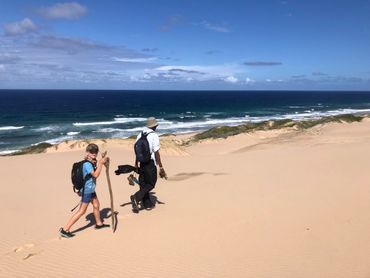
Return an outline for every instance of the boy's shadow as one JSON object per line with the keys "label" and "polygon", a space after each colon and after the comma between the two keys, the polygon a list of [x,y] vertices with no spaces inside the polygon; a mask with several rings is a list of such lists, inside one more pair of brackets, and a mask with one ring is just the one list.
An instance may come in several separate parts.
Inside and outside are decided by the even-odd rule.
{"label": "boy's shadow", "polygon": [[[93,213],[89,213],[85,218],[87,222],[88,221],[90,222],[84,226],[77,229],[71,232],[74,233],[80,232],[86,229],[95,225],[96,223],[95,218]],[[111,213],[111,209],[109,208],[105,208],[100,211],[101,218],[103,221],[104,223],[104,219],[110,218],[111,216],[110,211]]]}
{"label": "boy's shadow", "polygon": [[[150,199],[151,203],[152,201],[153,207],[149,209],[148,208],[145,210],[150,210],[155,208],[157,204],[164,205],[162,204],[166,204],[165,203],[159,200],[155,194],[157,193],[155,192],[149,192]],[[119,206],[123,207],[129,205],[131,205],[131,202],[126,202],[128,203],[124,203]],[[139,210],[144,210],[145,208],[143,206],[139,206]]]}

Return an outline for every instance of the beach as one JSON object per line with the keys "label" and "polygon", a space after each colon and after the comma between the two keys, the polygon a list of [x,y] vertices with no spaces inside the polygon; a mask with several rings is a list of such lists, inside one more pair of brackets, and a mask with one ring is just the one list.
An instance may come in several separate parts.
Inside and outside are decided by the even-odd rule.
{"label": "beach", "polygon": [[[223,139],[206,139],[186,145],[180,144],[187,135],[161,137],[161,155],[169,180],[159,179],[151,197],[157,204],[151,211],[143,210],[138,214],[132,213],[129,196],[138,189],[127,184],[127,175],[116,176],[113,171],[120,165],[134,163],[133,140],[108,139],[95,141],[111,158],[110,172],[118,221],[117,230],[113,234],[111,229],[95,230],[91,206],[86,215],[73,228],[77,235],[71,239],[60,238],[58,232],[71,216],[70,210],[78,203],[78,197],[73,193],[70,178],[71,164],[82,159],[85,142],[67,142],[49,149],[45,153],[0,157],[1,195],[0,212],[2,223],[0,233],[0,277],[255,277],[308,278],[324,277],[343,278],[370,277],[369,257],[370,253],[370,189],[369,184],[370,120],[366,118],[360,122],[346,123],[330,123],[303,130],[288,129],[264,130],[240,134]],[[105,222],[110,224],[110,202],[105,172],[98,178],[97,189]]]}

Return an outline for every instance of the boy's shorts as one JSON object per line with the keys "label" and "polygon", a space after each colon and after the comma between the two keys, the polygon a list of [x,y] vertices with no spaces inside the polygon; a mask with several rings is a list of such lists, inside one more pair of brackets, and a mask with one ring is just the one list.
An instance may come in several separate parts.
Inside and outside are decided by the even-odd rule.
{"label": "boy's shorts", "polygon": [[89,203],[92,199],[97,198],[97,196],[95,192],[91,193],[88,193],[83,195],[81,201],[83,203]]}

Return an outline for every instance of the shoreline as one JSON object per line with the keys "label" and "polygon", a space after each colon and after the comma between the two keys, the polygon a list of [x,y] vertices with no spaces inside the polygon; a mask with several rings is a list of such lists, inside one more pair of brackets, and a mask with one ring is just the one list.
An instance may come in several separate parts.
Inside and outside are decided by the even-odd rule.
{"label": "shoreline", "polygon": [[[309,129],[319,125],[323,125],[333,123],[344,123],[359,122],[370,117],[370,115],[366,113],[356,113],[352,114],[346,114],[331,116],[327,116],[316,119],[310,119],[298,120],[288,119],[270,120],[258,122],[253,122],[230,126],[226,125],[213,127],[202,131],[176,134],[164,134],[160,135],[161,138],[171,142],[178,147],[182,147],[193,144],[199,141],[213,139],[225,138],[245,133],[252,133],[257,131],[286,130],[300,130]],[[65,140],[60,143],[54,144],[43,142],[18,150],[11,151],[11,153],[7,153],[7,151],[2,155],[0,151],[0,157],[5,156],[16,156],[20,155],[44,153],[60,149],[60,145],[65,151],[68,147],[73,150],[77,146],[85,146],[90,143],[97,143],[106,144],[110,142],[121,142],[124,144],[130,144],[137,137],[135,135],[125,138],[97,138],[87,139]]]}

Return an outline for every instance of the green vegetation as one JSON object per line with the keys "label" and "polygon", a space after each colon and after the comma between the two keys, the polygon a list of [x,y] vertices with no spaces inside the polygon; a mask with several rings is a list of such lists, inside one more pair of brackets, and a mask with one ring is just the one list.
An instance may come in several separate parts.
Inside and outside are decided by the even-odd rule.
{"label": "green vegetation", "polygon": [[350,114],[344,114],[346,115],[342,115],[325,117],[315,120],[309,120],[297,122],[297,127],[303,129],[307,129],[318,125],[337,122],[338,123],[343,123],[360,122],[365,116],[354,115]]}
{"label": "green vegetation", "polygon": [[47,143],[41,143],[39,144],[25,148],[21,150],[9,155],[16,155],[33,154],[41,153],[45,152],[45,150],[54,145]]}
{"label": "green vegetation", "polygon": [[295,121],[288,119],[279,120],[271,121],[265,121],[257,123],[249,123],[237,126],[221,126],[215,127],[203,132],[196,135],[192,137],[188,143],[194,142],[206,139],[211,139],[226,138],[238,134],[252,132],[260,130],[272,130],[286,128],[307,129],[319,125],[333,122],[344,123],[359,122],[368,115],[358,115],[346,114],[342,115],[325,117],[319,119],[309,120]]}

